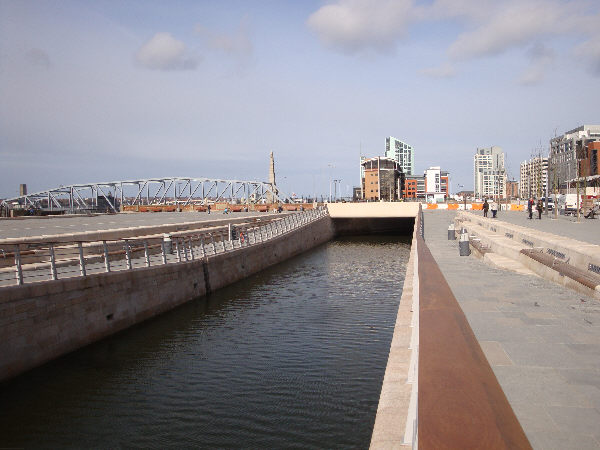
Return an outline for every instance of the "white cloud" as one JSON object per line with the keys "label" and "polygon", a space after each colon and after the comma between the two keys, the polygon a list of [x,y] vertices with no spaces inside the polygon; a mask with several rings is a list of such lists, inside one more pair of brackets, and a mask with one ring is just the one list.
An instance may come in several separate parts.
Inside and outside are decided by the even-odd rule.
{"label": "white cloud", "polygon": [[499,54],[511,48],[526,46],[534,40],[547,35],[563,31],[565,27],[563,6],[553,3],[542,4],[536,1],[504,5],[506,6],[499,11],[490,15],[490,20],[480,23],[476,29],[461,34],[448,50],[451,59],[460,60]]}
{"label": "white cloud", "polygon": [[[405,36],[408,26],[415,23],[434,22],[434,26],[449,27],[459,26],[462,30],[448,48],[447,53],[450,60],[456,62],[498,55],[513,49],[525,49],[540,42],[546,42],[566,36],[585,39],[575,50],[576,55],[584,60],[593,74],[600,75],[600,47],[597,24],[600,20],[598,8],[586,0],[561,1],[557,0],[436,0],[430,4],[415,4],[413,0],[386,1],[366,0],[337,0],[337,2],[323,6],[309,17],[307,23],[310,28],[316,32],[324,44],[337,50],[351,54],[367,50],[386,51],[394,48],[397,42]],[[530,84],[541,81],[545,67],[552,63],[547,54],[544,59],[536,58],[521,76],[521,83]],[[454,75],[454,69],[447,63],[440,66],[426,69],[421,73],[435,77],[446,77]]]}
{"label": "white cloud", "polygon": [[456,70],[454,66],[448,63],[436,67],[428,68],[421,70],[421,73],[427,76],[434,78],[450,78],[456,75]]}
{"label": "white cloud", "polygon": [[388,51],[394,48],[397,41],[406,34],[406,28],[412,19],[413,11],[413,0],[340,0],[336,3],[323,6],[309,17],[307,23],[309,27],[317,33],[319,37],[326,45],[346,53],[355,53],[366,50],[383,51]]}
{"label": "white cloud", "polygon": [[141,65],[147,68],[157,70],[191,70],[196,68],[198,63],[197,59],[188,55],[184,43],[176,39],[169,32],[160,32],[155,34],[152,38],[139,49],[135,56],[136,61]]}
{"label": "white cloud", "polygon": [[539,84],[543,79],[547,70],[550,68],[555,59],[555,54],[553,50],[537,42],[528,52],[531,62],[530,66],[523,72],[518,82],[523,85],[532,85]]}
{"label": "white cloud", "polygon": [[590,72],[594,75],[600,77],[600,33],[582,44],[579,45],[575,50],[575,55],[582,60]]}

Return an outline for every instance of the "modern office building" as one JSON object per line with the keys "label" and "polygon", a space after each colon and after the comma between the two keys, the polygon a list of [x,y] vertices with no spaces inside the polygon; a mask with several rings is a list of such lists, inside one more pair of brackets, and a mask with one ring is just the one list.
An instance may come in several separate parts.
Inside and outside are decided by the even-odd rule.
{"label": "modern office building", "polygon": [[550,152],[548,165],[550,190],[554,192],[556,190],[564,193],[573,188],[577,180],[586,181],[592,177],[598,175],[598,142],[600,142],[600,125],[583,125],[550,140]]}
{"label": "modern office building", "polygon": [[501,148],[497,146],[492,146],[488,148],[478,148],[474,157],[474,194],[476,198],[492,198],[497,200],[505,197],[506,191],[506,181],[507,177],[505,167],[505,155]]}
{"label": "modern office building", "polygon": [[548,181],[548,158],[538,157],[520,163],[520,191],[519,196],[524,199],[532,197],[536,198],[545,197],[547,183]]}
{"label": "modern office building", "polygon": [[404,184],[404,175],[398,163],[394,159],[383,157],[375,157],[367,159],[361,158],[361,163],[363,176],[362,180],[362,198],[369,201],[392,201],[402,199],[402,188]]}
{"label": "modern office building", "polygon": [[429,203],[437,203],[446,201],[448,194],[448,187],[449,179],[447,171],[442,171],[440,166],[434,166],[424,171],[426,200]]}
{"label": "modern office building", "polygon": [[412,175],[415,173],[414,168],[414,150],[412,146],[400,140],[393,137],[386,137],[386,147],[385,156],[388,158],[394,159],[400,166],[405,175]]}
{"label": "modern office building", "polygon": [[420,176],[416,175],[408,176],[405,179],[404,198],[412,200],[426,201],[430,203],[444,202],[448,197],[449,183],[449,173],[436,166],[425,170],[424,175]]}

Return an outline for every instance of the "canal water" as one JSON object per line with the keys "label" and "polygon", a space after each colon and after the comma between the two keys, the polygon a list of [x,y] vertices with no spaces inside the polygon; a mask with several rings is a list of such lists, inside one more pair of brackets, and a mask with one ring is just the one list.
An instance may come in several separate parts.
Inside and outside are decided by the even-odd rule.
{"label": "canal water", "polygon": [[0,447],[104,448],[135,447],[162,448],[367,448],[370,440],[410,249],[409,240],[395,235],[340,238],[261,273],[51,363],[0,386]]}

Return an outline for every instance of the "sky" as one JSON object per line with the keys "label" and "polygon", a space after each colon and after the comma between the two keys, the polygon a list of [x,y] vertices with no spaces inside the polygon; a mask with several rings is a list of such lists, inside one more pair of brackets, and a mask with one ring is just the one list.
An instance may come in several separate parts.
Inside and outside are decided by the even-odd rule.
{"label": "sky", "polygon": [[268,181],[269,153],[274,152],[278,187],[290,195],[328,195],[332,179],[339,179],[343,196],[359,185],[359,156],[384,156],[386,136],[393,136],[414,146],[417,175],[432,165],[450,171],[452,192],[473,187],[473,156],[477,148],[497,145],[504,149],[510,178],[519,178],[519,163],[548,149],[549,138],[584,124],[600,124],[600,3],[594,0],[437,0],[239,1],[129,0],[61,1],[0,0],[0,198],[17,196],[19,183],[27,183],[29,193],[71,184],[176,176]]}

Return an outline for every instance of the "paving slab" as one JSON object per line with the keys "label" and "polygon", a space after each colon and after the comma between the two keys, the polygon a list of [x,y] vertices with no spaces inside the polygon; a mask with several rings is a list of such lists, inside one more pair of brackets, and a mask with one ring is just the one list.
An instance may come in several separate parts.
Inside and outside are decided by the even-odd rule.
{"label": "paving slab", "polygon": [[[582,217],[578,223],[577,218],[572,216],[564,216],[560,215],[556,218],[550,213],[547,217],[542,213],[542,219],[533,219],[529,220],[527,212],[511,211],[502,211],[498,213],[497,220],[503,221],[517,225],[532,228],[544,233],[549,233],[570,238],[600,246],[600,219],[586,219]],[[433,213],[444,212],[434,210],[430,211],[426,210],[426,213],[433,212]],[[482,211],[473,211],[474,213],[483,215]],[[489,218],[487,220],[493,221],[495,219]]]}
{"label": "paving slab", "polygon": [[[447,236],[448,225],[454,221],[455,211],[432,210],[424,212],[425,240],[463,310],[523,428],[534,448],[545,449],[600,449],[600,302],[537,276],[519,273],[492,266],[473,256],[459,257],[458,241],[448,241]],[[542,220],[531,224],[545,231],[600,245],[600,219],[581,226],[568,218],[562,218],[549,225]],[[504,213],[499,217],[505,221],[512,214],[517,225],[527,226],[528,219],[519,217],[519,213]],[[597,236],[582,233],[584,229]]]}

